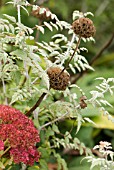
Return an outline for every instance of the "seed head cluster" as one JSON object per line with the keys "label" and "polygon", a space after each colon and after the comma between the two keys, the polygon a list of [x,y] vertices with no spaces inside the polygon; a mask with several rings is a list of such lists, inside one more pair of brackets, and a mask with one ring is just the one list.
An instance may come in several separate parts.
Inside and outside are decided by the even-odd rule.
{"label": "seed head cluster", "polygon": [[64,72],[61,73],[62,69],[58,67],[50,67],[47,71],[47,73],[49,77],[50,83],[50,87],[56,90],[65,90],[69,83],[70,77],[68,73],[64,71]]}
{"label": "seed head cluster", "polygon": [[18,110],[15,109],[9,106],[4,105],[0,105],[0,136],[1,146],[3,147],[2,141],[3,142],[8,141],[8,148],[10,145],[9,155],[12,156],[15,163],[19,163],[22,162],[29,165],[33,165],[35,161],[38,162],[40,156],[38,150],[37,152],[37,148],[35,146],[37,142],[40,142],[40,138],[37,130],[34,126],[33,122],[31,120]]}
{"label": "seed head cluster", "polygon": [[91,20],[88,18],[83,17],[81,18],[80,18],[74,21],[72,25],[72,30],[73,28],[74,33],[80,36],[86,38],[90,38],[88,37],[94,36],[94,35],[96,31],[96,30],[92,21],[93,20]]}

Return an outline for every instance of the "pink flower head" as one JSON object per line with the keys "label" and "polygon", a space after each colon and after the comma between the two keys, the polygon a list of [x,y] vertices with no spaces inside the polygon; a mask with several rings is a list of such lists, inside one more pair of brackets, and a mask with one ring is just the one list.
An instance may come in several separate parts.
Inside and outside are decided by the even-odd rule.
{"label": "pink flower head", "polygon": [[0,151],[3,150],[4,150],[4,143],[1,139],[0,141]]}
{"label": "pink flower head", "polygon": [[14,162],[17,163],[23,162],[23,163],[31,165],[36,161],[38,161],[39,157],[40,157],[36,147],[35,146],[37,142],[40,142],[40,139],[38,131],[34,126],[33,122],[26,116],[18,110],[15,109],[9,106],[4,105],[0,105],[0,140],[4,141],[7,139],[11,148],[10,151],[10,155],[13,156]]}

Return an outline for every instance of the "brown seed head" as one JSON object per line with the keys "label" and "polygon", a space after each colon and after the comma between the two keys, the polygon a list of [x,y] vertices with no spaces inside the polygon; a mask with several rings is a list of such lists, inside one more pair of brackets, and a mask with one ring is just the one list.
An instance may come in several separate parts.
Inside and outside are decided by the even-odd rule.
{"label": "brown seed head", "polygon": [[86,38],[90,38],[88,37],[94,36],[94,35],[96,31],[96,30],[92,21],[93,20],[88,19],[90,18],[85,18],[84,17],[80,18],[74,21],[72,25],[72,30],[73,28],[74,33],[80,36]]}
{"label": "brown seed head", "polygon": [[65,90],[69,83],[70,77],[68,73],[64,71],[64,72],[61,73],[62,69],[58,67],[50,67],[47,71],[47,73],[49,77],[50,83],[50,87],[56,90]]}
{"label": "brown seed head", "polygon": [[45,7],[39,7],[35,10],[33,10],[31,14],[35,17],[40,19],[41,20],[47,20],[51,19],[51,15],[47,16],[46,17],[46,12],[49,11],[51,11],[47,8],[46,7],[44,12],[40,14],[40,9]]}

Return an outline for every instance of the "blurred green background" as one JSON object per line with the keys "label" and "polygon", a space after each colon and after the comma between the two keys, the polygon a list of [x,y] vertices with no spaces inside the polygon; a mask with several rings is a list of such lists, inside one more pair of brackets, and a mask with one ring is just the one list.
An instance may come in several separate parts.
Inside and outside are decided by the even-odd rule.
{"label": "blurred green background", "polygon": [[[114,0],[94,0],[96,1],[88,0],[36,0],[35,4],[49,8],[52,12],[56,14],[60,20],[64,20],[72,24],[72,14],[74,10],[78,10],[84,12],[92,12],[94,15],[94,17],[91,17],[95,25],[96,29],[95,42],[86,42],[88,43],[81,42],[81,46],[88,48],[88,53],[83,54],[89,61],[100,51],[103,46],[110,38],[114,32]],[[90,108],[83,112],[93,119],[97,123],[97,127],[94,127],[90,124],[86,126],[82,127],[77,136],[80,140],[80,141],[85,143],[85,145],[91,148],[95,145],[100,141],[107,141],[112,143],[114,149],[114,124],[112,123],[102,116],[98,115],[96,110]],[[95,61],[93,66],[96,72],[89,72],[89,74],[86,74],[77,81],[77,84],[82,88],[85,93],[89,96],[89,91],[95,89],[95,85],[99,84],[94,78],[101,77],[107,78],[114,77],[114,40],[109,47],[103,52],[99,59]],[[69,170],[89,170],[89,165],[85,160],[80,164],[82,157],[83,156],[75,155],[63,155],[66,159],[68,163]],[[24,24],[32,28],[39,23],[39,20],[31,15],[31,8],[28,8],[29,14],[30,12],[29,18],[24,10],[21,11],[22,21]],[[5,3],[9,0],[0,0],[0,17],[4,17],[1,15],[4,13],[17,17],[16,9],[11,7],[13,6]],[[40,34],[39,41],[44,41],[48,42],[55,33],[59,33],[60,31],[51,32],[48,30],[46,30],[46,35]],[[62,130],[69,128],[71,122],[64,122],[64,125],[59,125]],[[107,94],[106,98],[114,107],[114,97]],[[110,114],[114,115],[114,108],[106,107]],[[28,1],[33,4],[32,0]],[[61,32],[64,33],[66,36],[66,32]],[[35,31],[34,37],[36,33]]]}

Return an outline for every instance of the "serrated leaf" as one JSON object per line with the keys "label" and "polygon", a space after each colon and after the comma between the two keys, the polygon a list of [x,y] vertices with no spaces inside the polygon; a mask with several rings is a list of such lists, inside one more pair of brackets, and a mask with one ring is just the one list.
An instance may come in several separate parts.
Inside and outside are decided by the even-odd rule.
{"label": "serrated leaf", "polygon": [[76,71],[72,64],[69,64],[69,65],[70,68],[75,75]]}
{"label": "serrated leaf", "polygon": [[53,124],[52,126],[52,130],[55,132],[59,133],[60,132],[57,125]]}
{"label": "serrated leaf", "polygon": [[90,123],[94,124],[96,127],[96,125],[90,118],[84,117],[84,121],[85,120]]}
{"label": "serrated leaf", "polygon": [[36,28],[41,32],[42,32],[43,35],[44,33],[44,28],[41,26],[36,25]]}
{"label": "serrated leaf", "polygon": [[46,72],[43,71],[40,76],[42,79],[44,86],[45,84],[48,90],[49,90],[50,85],[49,80],[49,78]]}
{"label": "serrated leaf", "polygon": [[44,25],[51,31],[53,31],[53,28],[52,27],[49,23],[45,22],[44,21]]}
{"label": "serrated leaf", "polygon": [[51,57],[56,56],[60,54],[58,51],[54,51],[50,53],[49,57]]}
{"label": "serrated leaf", "polygon": [[16,21],[15,17],[7,15],[8,14],[3,14],[6,18],[15,23],[16,23]]}
{"label": "serrated leaf", "polygon": [[57,29],[55,30],[58,30],[58,26],[55,24],[51,22],[49,23],[55,28]]}
{"label": "serrated leaf", "polygon": [[14,33],[15,29],[13,25],[11,24],[9,24],[9,27],[12,33]]}
{"label": "serrated leaf", "polygon": [[13,55],[17,56],[17,58],[22,60],[27,57],[27,53],[20,49],[18,49],[16,50],[11,52],[10,54]]}
{"label": "serrated leaf", "polygon": [[29,13],[25,7],[21,5],[21,8],[25,9],[24,10],[28,15],[29,17]]}

